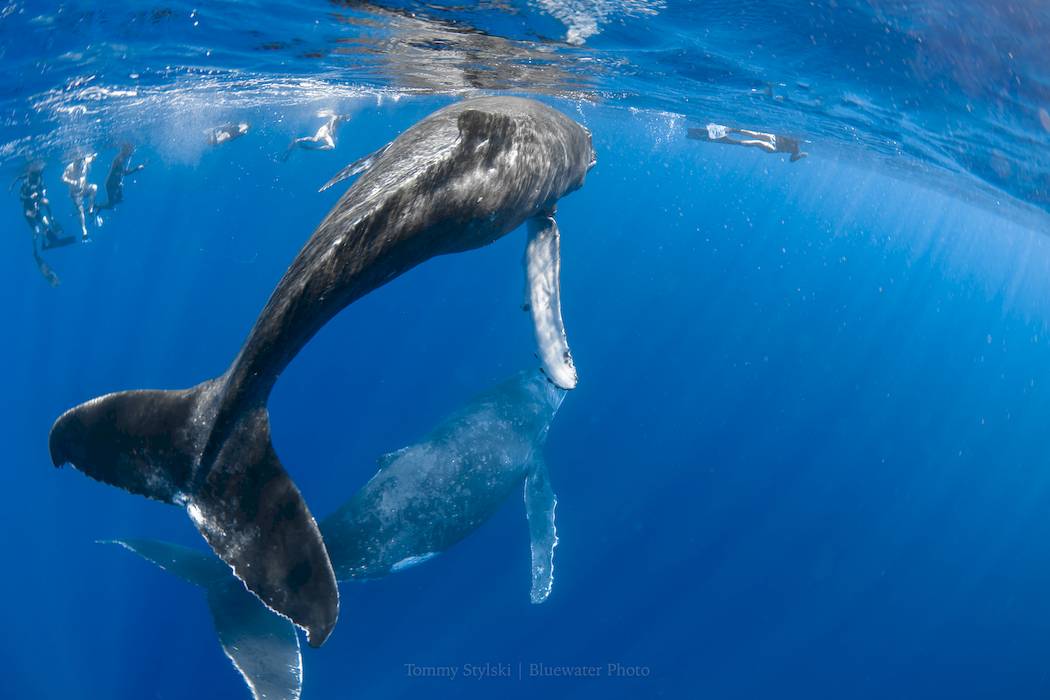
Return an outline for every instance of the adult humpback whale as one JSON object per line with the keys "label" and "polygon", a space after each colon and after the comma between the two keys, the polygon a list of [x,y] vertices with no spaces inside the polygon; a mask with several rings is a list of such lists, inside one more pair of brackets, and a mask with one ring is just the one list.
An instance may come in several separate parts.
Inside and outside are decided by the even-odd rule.
{"label": "adult humpback whale", "polygon": [[[554,522],[555,501],[542,453],[549,427],[566,393],[548,382],[538,371],[522,372],[482,394],[443,421],[421,442],[379,458],[380,471],[342,507],[319,523],[339,581],[382,576],[426,560],[463,539],[491,517],[513,491],[523,487],[531,540],[531,602],[543,603],[553,585],[553,554],[557,540]],[[293,625],[269,611],[215,557],[201,551],[153,540],[129,539],[115,542],[205,590],[219,641],[257,700],[297,700],[302,686],[302,659]]]}
{"label": "adult humpback whale", "polygon": [[439,110],[406,131],[372,158],[368,168],[327,215],[278,284],[233,363],[223,375],[183,391],[128,391],[98,397],[66,412],[54,423],[49,440],[53,464],[70,463],[91,477],[141,495],[183,506],[212,549],[267,606],[304,628],[313,647],[328,637],[338,617],[338,593],[334,573],[315,521],[271,445],[266,401],[279,375],[314,334],[345,306],[433,256],[482,247],[529,221],[529,245],[526,263],[540,355],[550,380],[567,389],[575,386],[575,375],[561,323],[557,284],[558,231],[552,215],[558,199],[580,187],[594,161],[589,132],[568,117],[538,102],[520,98],[494,97],[469,100]]}

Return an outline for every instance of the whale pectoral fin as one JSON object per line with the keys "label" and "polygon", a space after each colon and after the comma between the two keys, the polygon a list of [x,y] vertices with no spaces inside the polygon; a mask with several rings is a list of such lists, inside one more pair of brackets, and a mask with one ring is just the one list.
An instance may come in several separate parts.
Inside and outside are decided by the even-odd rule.
{"label": "whale pectoral fin", "polygon": [[353,162],[342,169],[319,189],[318,192],[323,192],[335,185],[349,178],[357,175],[371,168],[377,158],[389,147],[390,143],[381,148]]}
{"label": "whale pectoral fin", "polygon": [[224,651],[251,690],[255,700],[298,700],[301,694],[302,682],[302,660],[298,637],[292,623],[269,610],[238,581],[231,576],[224,584],[209,588],[207,597],[217,635]]}
{"label": "whale pectoral fin", "polygon": [[570,390],[577,386],[577,374],[568,344],[560,307],[560,235],[556,222],[551,214],[543,214],[528,220],[528,239],[525,257],[527,296],[526,308],[531,312],[539,356],[545,373],[549,380],[560,388]]}
{"label": "whale pectoral fin", "polygon": [[531,540],[531,572],[532,576],[531,603],[538,604],[544,602],[548,597],[553,586],[554,566],[553,562],[554,550],[558,543],[555,524],[555,511],[557,499],[550,485],[548,470],[543,457],[538,455],[533,458],[532,467],[525,481],[524,496]]}

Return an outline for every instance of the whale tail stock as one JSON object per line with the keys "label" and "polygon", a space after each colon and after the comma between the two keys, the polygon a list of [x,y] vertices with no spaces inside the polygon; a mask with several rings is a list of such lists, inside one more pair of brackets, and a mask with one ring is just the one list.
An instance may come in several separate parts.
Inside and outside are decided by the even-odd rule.
{"label": "whale tail stock", "polygon": [[305,629],[311,646],[320,646],[334,627],[338,614],[338,591],[332,566],[315,521],[299,491],[281,465],[271,444],[268,415],[265,406],[250,407],[218,421],[211,407],[222,380],[213,380],[183,391],[128,391],[101,396],[67,411],[54,423],[48,440],[54,466],[69,463],[92,478],[139,495],[182,506],[212,549],[265,605]]}

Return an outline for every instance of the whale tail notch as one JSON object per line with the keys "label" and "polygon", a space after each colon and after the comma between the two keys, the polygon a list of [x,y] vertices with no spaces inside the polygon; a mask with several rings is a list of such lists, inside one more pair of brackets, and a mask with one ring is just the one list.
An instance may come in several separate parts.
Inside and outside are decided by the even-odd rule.
{"label": "whale tail notch", "polygon": [[320,646],[334,627],[338,614],[338,591],[332,566],[317,526],[297,488],[283,468],[271,444],[268,415],[263,405],[236,413],[218,430],[213,412],[205,409],[218,385],[213,380],[184,391],[128,391],[98,397],[66,412],[55,423],[48,438],[52,461],[56,467],[68,463],[96,480],[163,502],[182,505],[213,550],[266,606],[305,629],[311,646]]}

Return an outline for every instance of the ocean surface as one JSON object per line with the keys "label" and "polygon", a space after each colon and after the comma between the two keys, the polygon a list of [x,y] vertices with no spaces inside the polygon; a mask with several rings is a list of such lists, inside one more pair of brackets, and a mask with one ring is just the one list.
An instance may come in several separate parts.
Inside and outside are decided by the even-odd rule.
{"label": "ocean surface", "polygon": [[[76,209],[59,177],[69,161],[98,152],[88,179],[100,186],[121,143],[136,146],[122,204],[87,223],[92,240],[42,252],[61,284],[51,287],[35,263],[16,183],[0,209],[4,393],[0,523],[5,561],[0,579],[0,698],[105,700],[251,698],[221,649],[200,590],[103,540],[136,536],[207,549],[183,511],[51,466],[47,431],[62,411],[98,395],[128,388],[186,388],[226,370],[282,273],[348,185],[317,193],[330,177],[442,106],[479,94],[515,94],[545,101],[590,129],[598,160],[584,187],[560,202],[562,311],[580,380],[555,417],[544,452],[558,500],[554,590],[545,604],[530,605],[529,531],[518,495],[472,535],[431,561],[375,581],[342,583],[340,624],[322,649],[303,648],[303,698],[827,698],[1050,698],[1050,237],[1050,6],[1040,2],[501,0],[478,2],[6,2],[0,9],[0,173],[8,183],[41,164],[55,220],[79,236]],[[522,311],[524,232],[519,230],[480,250],[432,259],[345,309],[314,338],[281,377],[269,402],[274,447],[316,516],[331,514],[375,473],[377,456],[420,440],[441,418],[514,372],[538,366],[529,316]],[[710,122],[798,139],[805,159],[686,136]],[[284,153],[291,139],[315,133],[322,109],[349,115],[333,151]],[[211,147],[205,131],[244,121],[246,136]],[[600,669],[591,676],[557,675],[576,666]]]}

